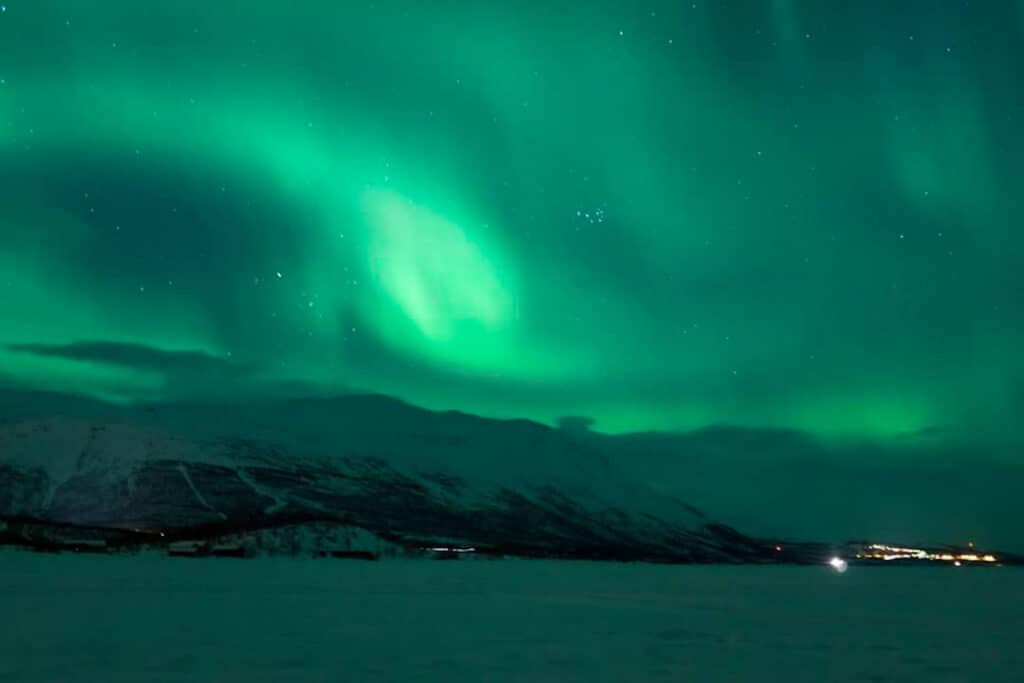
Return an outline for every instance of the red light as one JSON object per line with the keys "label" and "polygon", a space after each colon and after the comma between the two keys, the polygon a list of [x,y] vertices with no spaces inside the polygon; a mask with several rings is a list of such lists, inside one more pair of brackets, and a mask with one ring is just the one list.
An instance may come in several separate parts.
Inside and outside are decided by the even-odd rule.
{"label": "red light", "polygon": [[775,549],[777,552],[781,552],[782,551],[782,547],[781,545],[777,545],[776,544]]}

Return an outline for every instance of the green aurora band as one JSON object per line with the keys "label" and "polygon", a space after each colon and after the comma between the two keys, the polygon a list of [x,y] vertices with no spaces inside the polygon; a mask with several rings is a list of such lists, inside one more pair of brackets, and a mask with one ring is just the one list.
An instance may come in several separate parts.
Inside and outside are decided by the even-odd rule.
{"label": "green aurora band", "polygon": [[[0,378],[8,385],[77,392],[118,401],[337,392],[352,389],[389,393],[424,406],[553,422],[565,414],[592,416],[599,430],[686,429],[721,423],[792,428],[823,436],[887,437],[933,430],[991,443],[1017,443],[1014,417],[1024,413],[1024,267],[1019,189],[1024,186],[1024,96],[1012,64],[1024,63],[1024,3],[868,2],[524,3],[519,4],[270,2],[7,0],[0,24]],[[88,342],[166,352],[200,352],[227,368],[227,376],[112,358],[25,351]]]}

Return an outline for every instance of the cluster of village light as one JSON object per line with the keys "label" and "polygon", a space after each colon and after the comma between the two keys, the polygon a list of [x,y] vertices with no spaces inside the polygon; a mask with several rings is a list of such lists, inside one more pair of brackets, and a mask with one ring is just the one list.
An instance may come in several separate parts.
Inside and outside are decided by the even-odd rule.
{"label": "cluster of village light", "polygon": [[980,554],[973,552],[956,553],[947,551],[939,552],[933,552],[922,549],[901,547],[878,544],[872,544],[865,547],[864,552],[859,552],[854,556],[858,559],[880,559],[886,561],[909,559],[941,561],[958,563],[965,562],[982,562],[993,563],[998,561],[997,557],[991,554]]}
{"label": "cluster of village light", "polygon": [[[925,549],[894,546],[883,544],[868,544],[853,555],[853,559],[862,560],[880,560],[884,561],[917,560],[947,562],[959,567],[966,563],[998,563],[998,558],[990,553],[983,553],[974,552],[974,543],[970,542],[970,552],[930,551]],[[838,556],[833,556],[828,560],[827,564],[839,573],[844,573],[848,567],[848,561]]]}

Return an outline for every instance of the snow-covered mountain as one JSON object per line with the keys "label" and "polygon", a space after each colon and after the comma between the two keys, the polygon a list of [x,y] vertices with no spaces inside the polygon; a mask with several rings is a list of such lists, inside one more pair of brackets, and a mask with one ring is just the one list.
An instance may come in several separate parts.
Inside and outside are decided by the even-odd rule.
{"label": "snow-covered mountain", "polygon": [[[455,544],[484,548],[507,554],[682,561],[753,561],[768,554],[764,545],[705,518],[698,510],[629,479],[595,450],[557,430],[524,420],[492,420],[454,412],[431,412],[385,397],[369,395],[228,405],[168,404],[126,408],[25,395],[20,402],[8,395],[0,399],[6,422],[0,423],[0,516],[56,524],[197,536],[296,523],[337,523],[406,545]],[[57,413],[47,413],[46,405],[59,405]]]}

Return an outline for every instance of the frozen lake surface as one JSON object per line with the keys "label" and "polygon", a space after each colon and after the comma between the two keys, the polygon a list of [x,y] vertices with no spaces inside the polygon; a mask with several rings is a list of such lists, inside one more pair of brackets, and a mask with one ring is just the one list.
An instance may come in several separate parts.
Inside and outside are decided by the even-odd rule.
{"label": "frozen lake surface", "polygon": [[0,681],[37,682],[217,681],[242,683],[292,681],[930,681],[1024,681],[1024,572],[1010,569],[854,568],[842,576],[825,568],[664,566],[514,561],[480,562],[288,560],[200,560],[154,557],[52,556],[0,551]]}

